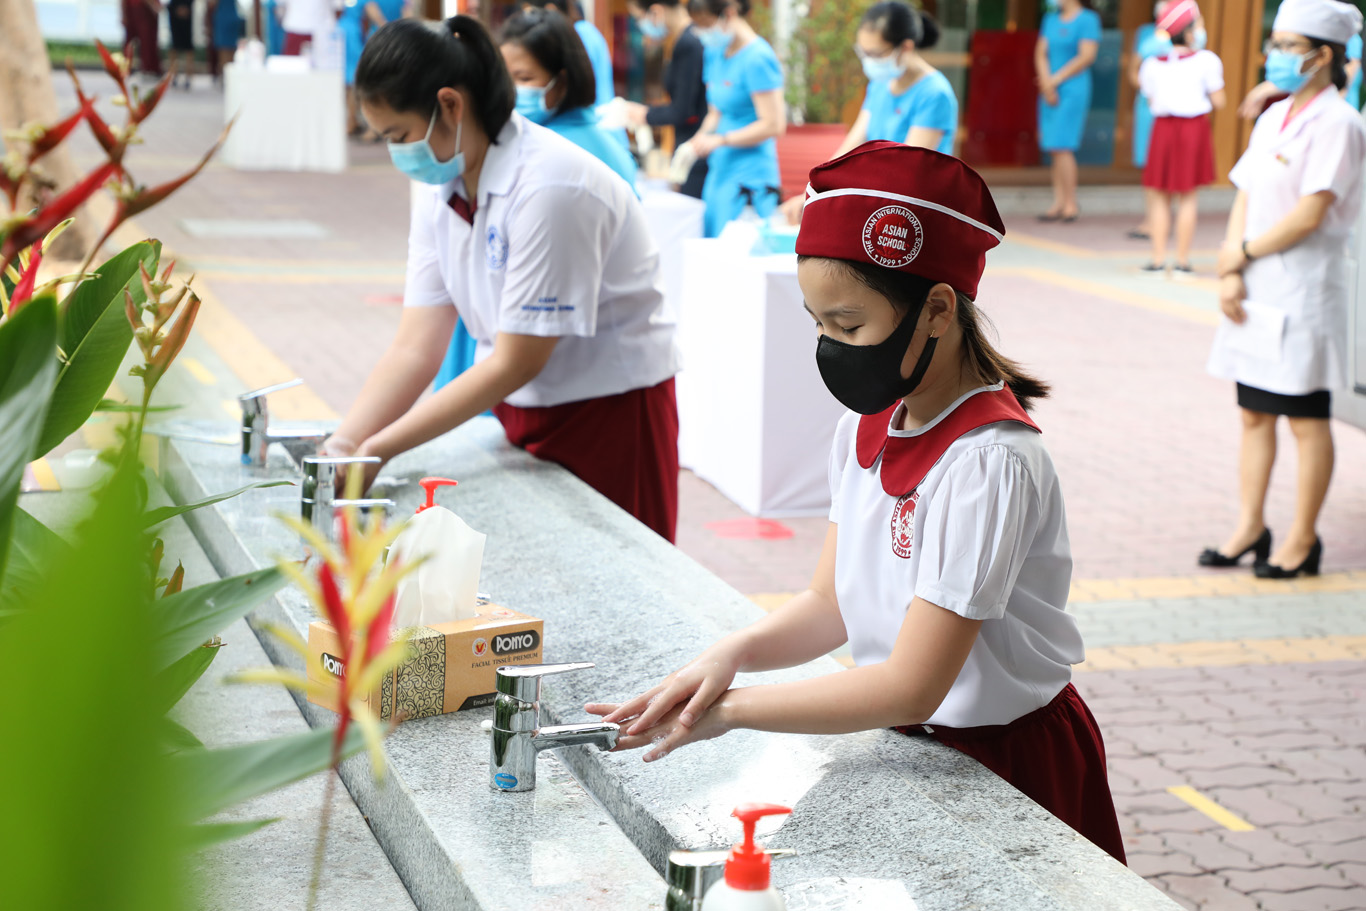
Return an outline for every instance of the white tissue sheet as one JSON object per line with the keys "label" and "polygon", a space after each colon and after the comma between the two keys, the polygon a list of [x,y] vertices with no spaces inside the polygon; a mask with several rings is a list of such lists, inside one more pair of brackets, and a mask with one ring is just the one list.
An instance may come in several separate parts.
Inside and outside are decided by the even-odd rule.
{"label": "white tissue sheet", "polygon": [[482,558],[486,536],[475,531],[453,512],[439,505],[421,511],[411,519],[390,548],[389,561],[400,560],[406,566],[423,559],[420,566],[401,580],[397,589],[394,622],[395,627],[426,626],[469,618],[477,615],[477,596]]}

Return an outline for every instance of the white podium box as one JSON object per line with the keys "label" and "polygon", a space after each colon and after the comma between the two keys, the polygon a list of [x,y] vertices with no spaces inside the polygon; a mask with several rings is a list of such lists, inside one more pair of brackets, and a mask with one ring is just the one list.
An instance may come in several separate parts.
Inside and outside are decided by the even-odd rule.
{"label": "white podium box", "polygon": [[684,271],[679,339],[684,364],[676,384],[680,418],[680,462],[753,516],[776,517],[826,514],[829,508],[828,460],[836,424],[845,411],[824,386],[815,362],[816,326],[802,305],[794,254],[754,257],[730,249],[719,239],[684,240]]}
{"label": "white podium box", "polygon": [[267,170],[341,172],[347,167],[344,89],[342,73],[330,70],[310,70],[299,72],[275,72],[229,64],[224,71],[225,122],[240,114],[223,147],[222,160],[231,167],[246,170]]}
{"label": "white podium box", "polygon": [[680,318],[683,274],[683,241],[703,237],[705,205],[701,200],[672,191],[666,182],[646,180],[640,183],[641,200],[649,229],[660,250],[660,266],[664,289],[666,315],[676,321]]}

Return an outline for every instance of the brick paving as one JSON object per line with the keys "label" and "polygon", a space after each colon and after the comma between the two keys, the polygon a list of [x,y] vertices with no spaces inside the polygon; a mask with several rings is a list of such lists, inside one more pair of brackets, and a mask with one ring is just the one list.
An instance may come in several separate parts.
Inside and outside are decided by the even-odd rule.
{"label": "brick paving", "polygon": [[[1366,908],[1366,657],[1360,649],[1366,623],[1366,433],[1337,423],[1338,467],[1322,519],[1326,577],[1283,587],[1252,583],[1247,570],[1215,573],[1193,565],[1199,549],[1222,539],[1233,520],[1237,421],[1230,388],[1202,372],[1216,311],[1208,271],[1224,227],[1219,216],[1202,217],[1195,247],[1202,282],[1182,283],[1141,277],[1147,244],[1122,239],[1132,216],[1089,216],[1074,225],[1039,226],[1026,217],[1008,219],[1012,239],[994,255],[980,298],[999,329],[1003,349],[1055,384],[1038,415],[1066,492],[1075,561],[1074,607],[1094,657],[1075,678],[1106,733],[1114,792],[1133,868],[1187,907],[1220,911],[1343,911]],[[406,237],[407,189],[380,146],[352,146],[352,168],[342,175],[243,173],[215,165],[166,205],[138,220],[200,274],[207,291],[276,358],[267,369],[302,375],[324,408],[344,412],[394,328]],[[807,583],[826,531],[823,518],[783,520],[794,534],[782,540],[721,538],[706,526],[744,515],[713,489],[685,472],[681,480],[679,546],[740,590],[769,605]],[[219,129],[220,96],[202,85],[190,93],[171,93],[130,160],[142,180],[155,183],[189,166]],[[221,400],[241,388],[245,372],[232,344],[197,337],[190,350],[218,379],[181,384],[185,398],[210,417],[221,418]],[[325,239],[204,239],[185,231],[185,218],[308,219],[328,229]],[[1292,506],[1294,447],[1285,435],[1268,508],[1273,529],[1285,529]],[[1190,787],[1225,810],[1213,819],[1167,789]],[[94,148],[81,137],[75,151],[88,160]]]}

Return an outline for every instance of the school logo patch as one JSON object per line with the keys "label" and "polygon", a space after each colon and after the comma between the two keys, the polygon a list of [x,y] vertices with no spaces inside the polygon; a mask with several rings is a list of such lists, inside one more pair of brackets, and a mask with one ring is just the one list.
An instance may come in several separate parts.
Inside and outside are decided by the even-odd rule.
{"label": "school logo patch", "polygon": [[913,261],[920,253],[923,243],[923,233],[921,225],[914,213],[905,206],[885,206],[874,212],[865,223],[862,234],[863,245],[866,253],[877,264],[887,268],[901,268]]}
{"label": "school logo patch", "polygon": [[914,514],[919,495],[917,490],[900,497],[894,506],[891,523],[892,551],[900,558],[909,558],[914,540]]}
{"label": "school logo patch", "polygon": [[508,242],[502,231],[496,225],[488,227],[487,236],[487,261],[490,269],[496,271],[503,269],[506,265],[508,254]]}

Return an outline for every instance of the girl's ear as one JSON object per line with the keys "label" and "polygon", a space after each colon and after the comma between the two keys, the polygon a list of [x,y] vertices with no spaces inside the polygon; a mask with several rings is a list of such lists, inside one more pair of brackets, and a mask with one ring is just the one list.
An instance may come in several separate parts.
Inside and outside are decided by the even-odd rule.
{"label": "girl's ear", "polygon": [[931,336],[942,336],[949,325],[956,319],[957,303],[957,292],[947,283],[939,283],[932,287],[927,297],[925,308],[927,323]]}

